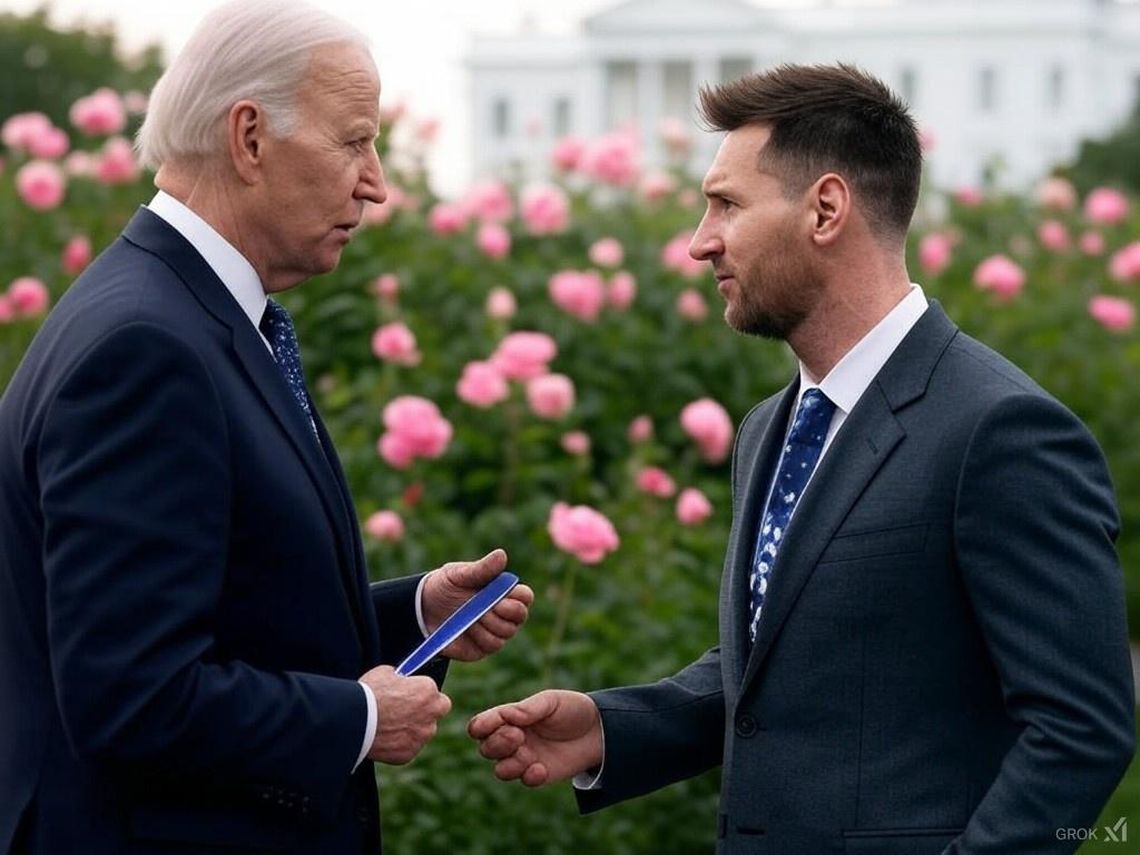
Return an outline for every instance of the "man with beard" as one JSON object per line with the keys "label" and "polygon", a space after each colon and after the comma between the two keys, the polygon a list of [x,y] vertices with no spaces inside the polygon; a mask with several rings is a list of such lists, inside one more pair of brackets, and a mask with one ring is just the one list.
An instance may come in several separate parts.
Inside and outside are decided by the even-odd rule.
{"label": "man with beard", "polygon": [[1134,715],[1121,572],[1113,546],[1119,519],[1103,454],[1080,421],[1017,368],[958,329],[906,274],[905,239],[919,191],[921,156],[915,125],[900,101],[880,82],[853,66],[782,66],[702,92],[702,113],[714,128],[728,132],[703,185],[708,207],[689,251],[712,262],[730,326],[742,332],[786,340],[800,361],[799,374],[787,388],[755,407],[742,422],[732,460],[733,520],[721,585],[719,645],[673,677],[658,682],[585,694],[552,689],[481,713],[468,726],[500,778],[536,786],[574,776],[583,811],[605,807],[723,764],[718,853],[1062,853],[1077,847],[1065,830],[1092,825],[1133,755]]}

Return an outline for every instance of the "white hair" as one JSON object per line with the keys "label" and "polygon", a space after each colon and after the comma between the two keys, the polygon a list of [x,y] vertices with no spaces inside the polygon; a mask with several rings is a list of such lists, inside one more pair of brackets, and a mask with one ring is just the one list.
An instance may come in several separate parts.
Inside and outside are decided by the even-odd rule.
{"label": "white hair", "polygon": [[205,17],[155,85],[144,121],[135,142],[143,165],[156,169],[169,160],[220,153],[223,143],[222,122],[232,105],[246,98],[261,105],[275,134],[288,137],[297,127],[296,94],[303,81],[313,49],[333,43],[349,43],[368,51],[368,39],[354,26],[318,8],[296,0],[236,0],[220,6]]}

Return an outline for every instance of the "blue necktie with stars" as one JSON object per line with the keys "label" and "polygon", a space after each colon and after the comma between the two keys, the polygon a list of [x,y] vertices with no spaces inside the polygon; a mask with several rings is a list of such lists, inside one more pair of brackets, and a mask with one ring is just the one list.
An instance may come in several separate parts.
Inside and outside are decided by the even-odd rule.
{"label": "blue necktie with stars", "polygon": [[259,327],[271,345],[275,359],[289,388],[312,428],[314,436],[318,436],[305,384],[298,342],[292,320],[287,310],[273,299],[268,299]]}
{"label": "blue necktie with stars", "polygon": [[767,508],[760,527],[750,578],[751,602],[749,629],[750,640],[754,642],[772,570],[788,524],[801,495],[818,463],[836,406],[816,387],[804,392],[787,438],[772,486]]}

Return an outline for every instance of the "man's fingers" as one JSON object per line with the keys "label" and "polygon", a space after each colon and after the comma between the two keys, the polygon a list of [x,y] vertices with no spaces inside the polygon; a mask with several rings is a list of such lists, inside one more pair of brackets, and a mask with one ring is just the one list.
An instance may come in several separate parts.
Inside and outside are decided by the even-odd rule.
{"label": "man's fingers", "polygon": [[507,556],[505,551],[501,549],[496,549],[477,560],[470,562],[456,562],[445,566],[447,577],[452,583],[464,588],[481,588],[488,584],[506,568],[507,562]]}
{"label": "man's fingers", "polygon": [[501,717],[506,723],[520,727],[527,727],[550,716],[556,710],[557,704],[553,693],[541,692],[515,704],[505,705],[499,709]]}
{"label": "man's fingers", "polygon": [[504,723],[501,714],[501,707],[495,707],[477,714],[471,718],[468,724],[468,733],[472,738],[482,740],[489,736],[496,730],[502,727]]}
{"label": "man's fingers", "polygon": [[508,596],[495,605],[487,616],[493,616],[499,621],[516,626],[521,625],[527,619],[529,610],[528,605],[521,600]]}
{"label": "man's fingers", "polygon": [[541,763],[533,763],[523,772],[522,781],[527,787],[536,787],[544,785],[549,779],[549,773],[547,767]]}
{"label": "man's fingers", "polygon": [[504,726],[493,732],[480,743],[479,750],[481,755],[486,759],[501,760],[514,754],[521,748],[525,741],[525,735],[520,729],[509,726]]}
{"label": "man's fingers", "polygon": [[535,596],[533,589],[522,583],[518,583],[503,602],[508,602],[512,600],[521,602],[524,606],[528,607],[534,602]]}

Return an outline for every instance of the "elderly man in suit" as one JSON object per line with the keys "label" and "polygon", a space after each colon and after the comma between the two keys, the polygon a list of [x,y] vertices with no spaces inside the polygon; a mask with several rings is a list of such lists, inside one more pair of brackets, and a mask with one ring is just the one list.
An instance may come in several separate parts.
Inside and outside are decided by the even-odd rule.
{"label": "elderly man in suit", "polygon": [[575,775],[582,810],[602,808],[723,764],[717,852],[782,854],[1069,853],[1077,845],[1064,830],[1092,824],[1132,757],[1134,712],[1120,570],[1113,545],[1119,522],[1106,465],[1094,440],[1074,416],[1013,365],[958,330],[907,276],[903,246],[919,190],[921,155],[914,122],[888,88],[861,70],[844,66],[785,66],[704,91],[702,109],[711,126],[728,132],[703,185],[708,207],[689,251],[712,262],[729,325],[742,332],[784,339],[798,356],[801,370],[787,388],[755,407],[742,422],[732,460],[733,520],[721,587],[719,644],[679,674],[654,684],[583,694],[555,689],[481,713],[468,726],[500,776],[534,786]]}
{"label": "elderly man in suit", "polygon": [[[380,846],[374,762],[408,763],[428,741],[451,704],[430,676],[398,677],[392,667],[463,600],[504,570],[504,552],[370,587],[353,504],[329,436],[307,393],[289,314],[268,296],[334,268],[367,203],[384,201],[386,190],[377,151],[379,79],[362,35],[335,17],[289,0],[240,0],[207,17],[155,88],[139,142],[161,191],[65,295],[36,337],[0,404],[0,851],[20,854],[236,851],[360,853]],[[444,653],[468,661],[499,649],[524,620],[533,594],[523,585]]]}

